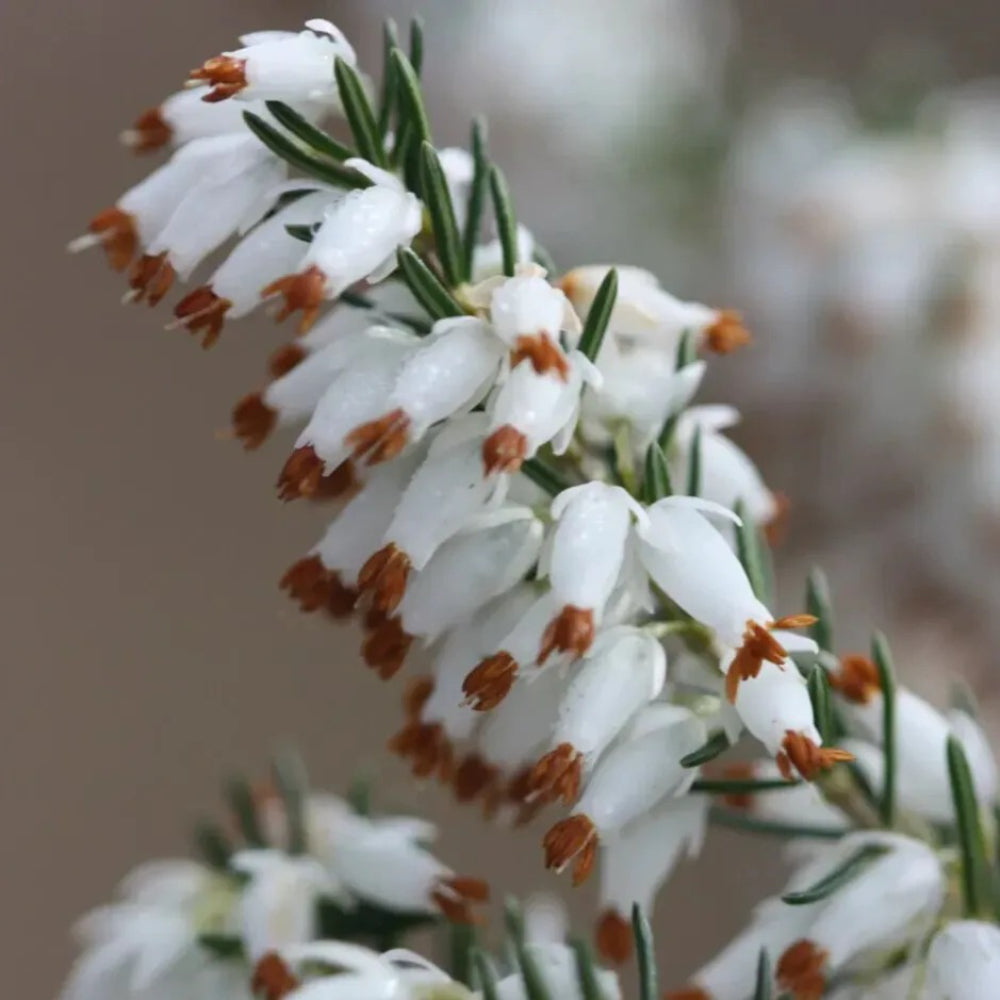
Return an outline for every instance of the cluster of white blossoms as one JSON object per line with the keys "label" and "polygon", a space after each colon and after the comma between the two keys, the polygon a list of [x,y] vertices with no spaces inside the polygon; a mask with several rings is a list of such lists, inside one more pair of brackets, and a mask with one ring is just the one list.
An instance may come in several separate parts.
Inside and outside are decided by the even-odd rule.
{"label": "cluster of white blossoms", "polygon": [[[436,778],[489,815],[523,824],[557,803],[567,811],[542,837],[546,864],[583,882],[600,858],[602,907],[596,938],[603,957],[622,962],[633,947],[634,907],[645,913],[682,853],[697,853],[708,821],[837,841],[797,874],[784,899],[763,905],[750,929],[682,995],[747,1000],[757,966],[770,956],[778,986],[798,1000],[813,1000],[861,972],[877,977],[902,965],[932,979],[925,943],[956,906],[953,874],[962,871],[966,913],[981,917],[993,868],[983,860],[998,788],[994,758],[970,712],[943,714],[896,684],[884,641],[876,641],[872,660],[833,649],[829,600],[814,577],[804,614],[781,614],[773,601],[766,533],[779,522],[785,506],[724,431],[738,418],[729,406],[693,406],[710,353],[727,354],[750,340],[737,314],[676,299],[646,270],[601,265],[557,273],[529,231],[518,225],[503,176],[489,159],[481,126],[473,129],[472,151],[434,149],[419,82],[422,35],[412,33],[409,59],[387,28],[385,81],[373,101],[350,46],[332,24],[311,20],[302,33],[260,32],[191,73],[194,87],[144,115],[125,138],[138,149],[173,144],[172,159],[99,216],[77,246],[101,243],[118,269],[131,268],[129,298],[157,301],[232,237],[241,236],[225,260],[174,308],[176,323],[214,343],[227,322],[270,300],[280,321],[299,313],[298,336],[271,355],[270,381],[234,407],[234,435],[254,449],[280,428],[297,433],[277,481],[281,499],[309,498],[335,507],[328,530],[280,581],[302,610],[355,619],[364,627],[363,658],[384,678],[395,676],[419,647],[422,664],[406,692],[404,725],[389,743],[420,778]],[[338,804],[317,803],[317,822],[332,846],[326,860],[255,851],[232,862],[248,881],[224,920],[239,914],[240,948],[253,957],[306,940],[307,908],[277,921],[294,940],[277,940],[269,906],[278,886],[315,884],[315,892],[463,919],[485,887],[447,872],[419,846],[419,824],[368,825]],[[409,980],[389,958],[327,952],[366,995],[405,995]],[[272,964],[268,1000],[298,989],[340,997],[343,980],[300,983],[295,963],[325,964],[319,952],[293,950]],[[764,752],[761,760],[718,772],[710,762],[746,732]],[[321,130],[324,118],[343,119],[344,140]],[[959,837],[961,851],[949,850],[941,829]]]}

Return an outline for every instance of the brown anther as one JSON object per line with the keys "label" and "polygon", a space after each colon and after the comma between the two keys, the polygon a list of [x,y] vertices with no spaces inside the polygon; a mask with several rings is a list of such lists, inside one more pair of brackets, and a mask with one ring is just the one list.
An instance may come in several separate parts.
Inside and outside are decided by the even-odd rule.
{"label": "brown anther", "polygon": [[160,149],[171,141],[173,134],[173,129],[163,116],[162,111],[158,106],[146,110],[137,118],[131,129],[125,132],[123,138],[126,144],[137,153],[144,153]]}
{"label": "brown anther", "polygon": [[537,659],[538,664],[543,664],[553,652],[570,653],[575,657],[583,656],[593,643],[595,632],[594,615],[592,610],[566,605],[548,625],[543,635]]}
{"label": "brown anther", "polygon": [[263,299],[278,295],[284,296],[284,303],[276,317],[277,321],[281,322],[295,312],[301,310],[303,314],[298,327],[298,334],[303,335],[312,327],[316,320],[325,297],[326,276],[315,264],[302,272],[285,276],[273,282],[264,288],[261,294]]}
{"label": "brown anther", "polygon": [[357,426],[346,435],[344,443],[352,450],[352,456],[357,462],[365,457],[367,464],[372,465],[392,459],[399,455],[408,443],[410,419],[402,409],[397,408],[377,419]]}
{"label": "brown anther", "polygon": [[323,501],[343,498],[351,495],[360,489],[360,484],[356,476],[354,464],[349,460],[345,460],[332,471],[320,476],[313,492],[308,494],[308,498],[315,501]]}
{"label": "brown anther", "polygon": [[328,613],[335,619],[346,619],[352,615],[359,597],[358,591],[354,588],[343,583],[339,575],[335,572],[330,572],[328,582],[328,593],[325,607]]}
{"label": "brown anther", "polygon": [[120,272],[125,270],[134,258],[139,246],[139,238],[134,219],[131,215],[116,207],[112,207],[103,211],[93,218],[88,227],[89,232],[100,237],[108,260],[113,269]]}
{"label": "brown anther", "polygon": [[175,307],[174,314],[193,335],[203,332],[202,347],[208,350],[218,339],[224,326],[226,314],[232,305],[230,300],[220,297],[208,286],[201,286],[185,296]]}
{"label": "brown anther", "polygon": [[489,711],[501,703],[511,690],[518,673],[518,664],[509,653],[502,651],[482,660],[464,679],[462,688],[472,708],[477,711]]}
{"label": "brown anther", "polygon": [[567,805],[572,804],[578,796],[582,777],[582,756],[570,743],[561,743],[554,749],[543,756],[532,769],[529,781],[532,797],[539,797],[545,801],[554,801],[559,798]]}
{"label": "brown anther", "polygon": [[790,498],[782,492],[774,492],[772,496],[774,504],[774,510],[770,517],[764,525],[764,532],[766,539],[770,545],[774,546],[778,545],[783,541],[786,534],[792,506]]}
{"label": "brown anther", "polygon": [[662,1000],[713,1000],[710,994],[702,988],[695,985],[690,985],[677,990],[669,991],[663,995]]}
{"label": "brown anther", "polygon": [[598,953],[605,961],[617,965],[621,965],[630,958],[633,948],[633,935],[631,923],[614,909],[604,909],[598,919],[595,932],[595,942]]}
{"label": "brown anther", "polygon": [[858,704],[868,704],[881,690],[881,682],[877,667],[872,660],[861,654],[852,654],[841,657],[838,670],[828,674],[830,686],[849,701]]}
{"label": "brown anther", "polygon": [[267,438],[275,427],[277,420],[277,413],[265,403],[261,392],[253,392],[243,397],[235,406],[232,413],[232,419],[234,434],[242,442],[245,449],[250,450],[258,448]]}
{"label": "brown anther", "polygon": [[818,619],[815,615],[804,613],[782,617],[769,623],[768,628],[773,630],[775,629],[787,631],[810,627],[816,624]]}
{"label": "brown anther", "polygon": [[506,424],[491,433],[483,442],[482,453],[485,473],[489,475],[500,473],[514,473],[519,470],[527,454],[528,444],[526,436],[512,425]]}
{"label": "brown anther", "polygon": [[176,275],[174,269],[167,259],[167,252],[155,255],[143,254],[133,265],[129,277],[129,284],[134,294],[134,302],[146,300],[151,307],[156,305],[169,291],[173,284]]}
{"label": "brown anther", "polygon": [[389,615],[395,611],[403,597],[411,567],[410,557],[393,543],[389,543],[370,557],[363,567],[359,575],[359,588],[362,592],[373,591],[373,608]]}
{"label": "brown anther", "polygon": [[431,899],[450,923],[466,924],[479,923],[480,919],[473,913],[471,904],[479,903],[488,901],[490,893],[488,883],[478,879],[458,876],[442,879],[431,893]]}
{"label": "brown anther", "polygon": [[413,720],[419,718],[421,711],[434,690],[434,679],[430,676],[422,676],[413,679],[409,682],[403,696],[403,706],[406,719]]}
{"label": "brown anther", "polygon": [[254,966],[251,982],[251,991],[267,1000],[280,1000],[299,987],[299,982],[283,959],[274,950],[264,954]]}
{"label": "brown anther", "polygon": [[821,1000],[825,992],[826,982],[824,970],[829,954],[810,939],[800,939],[787,948],[778,961],[775,969],[777,985],[784,991],[788,993],[796,1000]]}
{"label": "brown anther", "polygon": [[[752,780],[755,776],[755,769],[753,764],[749,762],[736,761],[725,765],[719,771],[721,779],[737,781]],[[721,797],[724,804],[739,811],[748,811],[752,809],[754,800],[753,794],[747,792],[728,793]]]}
{"label": "brown anther", "polygon": [[292,599],[298,602],[302,612],[313,612],[323,607],[327,601],[329,590],[329,574],[318,555],[312,555],[299,560],[290,567],[281,578],[279,585],[282,590],[287,590]]}
{"label": "brown anther", "polygon": [[202,98],[205,102],[216,103],[229,98],[246,88],[247,84],[245,73],[246,61],[227,55],[219,55],[208,60],[189,74],[189,79],[206,83],[213,88]]}
{"label": "brown anther", "polygon": [[295,449],[284,464],[277,483],[279,498],[285,502],[304,496],[313,496],[319,489],[324,470],[324,463],[318,456],[312,446],[307,445]]}
{"label": "brown anther", "polygon": [[854,760],[854,755],[848,751],[834,747],[820,747],[808,737],[801,733],[788,729],[782,744],[782,750],[778,754],[776,759],[780,773],[787,780],[794,779],[793,768],[807,781],[813,781],[821,772],[831,769],[835,764]]}
{"label": "brown anther", "polygon": [[437,771],[450,774],[452,770],[453,752],[451,744],[441,725],[434,723],[425,723],[415,719],[406,723],[403,727],[388,743],[388,750],[410,761],[412,773],[419,778],[428,778]]}
{"label": "brown anther", "polygon": [[441,884],[457,896],[471,902],[488,902],[490,898],[490,886],[485,880],[466,876],[452,876],[442,880]]}
{"label": "brown anther", "polygon": [[735,702],[740,682],[757,677],[765,661],[781,667],[789,654],[771,633],[775,629],[789,630],[814,625],[817,619],[813,615],[803,614],[782,618],[762,625],[751,620],[747,621],[742,643],[728,669],[725,685],[727,700]]}
{"label": "brown anther", "polygon": [[748,344],[752,339],[751,334],[743,324],[741,315],[737,312],[732,310],[723,310],[718,313],[715,321],[705,332],[705,342],[708,349],[715,353],[722,354],[728,354]]}
{"label": "brown anther", "polygon": [[516,367],[521,361],[529,360],[536,372],[541,375],[553,372],[564,381],[568,381],[569,371],[569,364],[565,354],[556,342],[544,332],[531,336],[518,336],[510,357],[511,368]]}
{"label": "brown anther", "polygon": [[362,655],[366,664],[376,670],[381,679],[387,680],[393,677],[401,668],[412,645],[414,637],[405,631],[398,616],[387,619],[367,635],[362,644]]}
{"label": "brown anther", "polygon": [[273,379],[279,379],[295,368],[307,355],[307,351],[296,343],[288,343],[276,349],[272,354],[268,362],[268,370]]}
{"label": "brown anther", "polygon": [[455,770],[452,785],[456,798],[460,802],[469,802],[474,800],[491,789],[494,785],[498,776],[498,770],[477,754],[473,753],[465,757]]}
{"label": "brown anther", "polygon": [[560,821],[548,830],[543,839],[546,867],[560,872],[575,858],[573,881],[575,885],[583,881],[593,864],[597,841],[597,831],[589,817],[583,814],[575,814]]}

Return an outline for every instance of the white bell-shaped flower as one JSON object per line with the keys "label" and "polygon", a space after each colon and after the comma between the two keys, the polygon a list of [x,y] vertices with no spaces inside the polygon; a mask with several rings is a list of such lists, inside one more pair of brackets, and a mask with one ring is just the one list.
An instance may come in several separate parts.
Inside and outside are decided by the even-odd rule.
{"label": "white bell-shaped flower", "polygon": [[995,925],[973,920],[966,920],[950,923],[934,937],[927,956],[924,991],[924,1000],[989,1000],[996,995],[997,985],[1000,981],[1000,930]]}
{"label": "white bell-shaped flower", "polygon": [[324,300],[335,298],[362,279],[375,284],[389,276],[397,266],[397,249],[410,243],[422,227],[422,204],[396,176],[378,168],[364,160],[355,158],[345,164],[373,181],[369,187],[351,192],[325,213],[305,254],[298,272],[279,278],[264,288],[264,296],[282,295],[284,303],[278,315],[279,321],[299,310],[303,313],[298,329],[302,334],[311,327]]}
{"label": "white bell-shaped flower", "polygon": [[665,703],[646,707],[635,721],[629,734],[600,760],[571,816],[555,824],[544,836],[546,866],[560,871],[573,862],[573,884],[580,884],[589,874],[595,861],[598,844],[607,841],[667,798],[683,794],[694,780],[695,771],[679,764],[682,758],[704,744],[706,737],[705,723],[686,708]]}
{"label": "white bell-shaped flower", "polygon": [[331,106],[337,105],[337,90],[334,69],[335,59],[340,58],[353,65],[356,61],[354,50],[341,32],[329,21],[322,19],[308,20],[302,33],[276,32],[260,33],[242,41],[254,43],[209,59],[190,74],[190,79],[207,84],[211,89],[203,99],[212,103],[236,96],[242,99],[277,99],[285,101],[319,101]]}
{"label": "white bell-shaped flower", "polygon": [[589,773],[605,750],[638,712],[660,694],[666,678],[666,656],[660,643],[646,632],[630,626],[619,626],[601,633],[586,658],[579,663],[556,715],[549,751],[539,760],[532,772],[530,783],[532,794],[570,804],[576,800],[585,775]]}

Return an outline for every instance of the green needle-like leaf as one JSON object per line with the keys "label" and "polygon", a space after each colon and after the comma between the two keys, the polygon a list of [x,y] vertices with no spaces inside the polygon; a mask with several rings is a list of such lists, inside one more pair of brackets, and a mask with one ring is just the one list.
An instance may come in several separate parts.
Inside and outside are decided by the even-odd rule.
{"label": "green needle-like leaf", "polygon": [[524,985],[526,1000],[552,1000],[550,992],[532,955],[525,943],[523,918],[519,905],[513,900],[508,900],[505,905],[505,923],[518,961],[519,969]]}
{"label": "green needle-like leaf", "polygon": [[675,370],[679,371],[697,360],[697,347],[694,332],[689,329],[684,331],[678,344],[675,365]]}
{"label": "green needle-like leaf", "polygon": [[720,730],[710,736],[706,743],[700,748],[681,758],[680,764],[685,768],[697,767],[715,758],[729,748],[730,742],[724,731]]}
{"label": "green needle-like leaf", "polygon": [[198,850],[209,866],[220,871],[228,870],[229,861],[233,851],[228,839],[219,827],[209,822],[201,822],[195,828],[195,842]]}
{"label": "green needle-like leaf", "polygon": [[815,665],[808,675],[808,689],[813,708],[815,722],[824,743],[828,745],[834,738],[835,730],[832,709],[829,681],[825,669],[819,665]]}
{"label": "green needle-like leaf", "polygon": [[503,267],[504,274],[509,277],[514,275],[517,262],[517,225],[509,190],[503,174],[495,165],[490,168],[489,183],[498,235],[502,247]]}
{"label": "green needle-like leaf", "polygon": [[698,779],[693,782],[690,791],[712,794],[725,795],[741,795],[787,789],[797,787],[801,783],[795,780],[789,781],[782,778],[767,779]]}
{"label": "green needle-like leaf", "polygon": [[356,69],[341,57],[337,57],[335,63],[335,73],[340,100],[342,105],[359,153],[365,159],[379,167],[387,166],[385,152],[379,133],[376,118],[360,77]]}
{"label": "green needle-like leaf", "polygon": [[741,520],[741,524],[737,529],[737,552],[755,595],[766,604],[770,604],[769,595],[770,587],[759,535],[755,525],[748,514],[744,501],[738,500],[733,510]]}
{"label": "green needle-like leaf", "polygon": [[240,958],[244,956],[243,940],[238,936],[234,936],[215,933],[198,934],[197,943],[209,952],[214,959],[229,960]]}
{"label": "green needle-like leaf", "polygon": [[652,442],[647,450],[644,463],[643,492],[642,499],[648,504],[654,504],[657,500],[674,494],[668,466],[664,452],[657,442]]}
{"label": "green needle-like leaf", "polygon": [[762,949],[759,955],[756,976],[756,982],[753,1000],[772,1000],[772,974],[771,963],[766,949]]}
{"label": "green needle-like leaf", "polygon": [[801,891],[786,893],[781,899],[788,905],[805,905],[825,899],[858,876],[876,860],[886,854],[888,849],[881,845],[867,845],[855,852],[841,864],[810,887]]}
{"label": "green needle-like leaf", "polygon": [[555,470],[542,460],[536,457],[524,461],[520,470],[523,474],[538,486],[552,496],[556,496],[564,490],[569,488],[572,484],[568,482]]}
{"label": "green needle-like leaf", "polygon": [[296,751],[288,749],[277,754],[272,764],[272,769],[275,785],[284,805],[288,830],[288,853],[294,855],[304,854],[307,849],[307,832],[305,818],[305,804],[308,791],[308,779],[304,763]]}
{"label": "green needle-like leaf", "polygon": [[434,320],[463,315],[463,310],[440,280],[410,248],[400,247],[397,254],[401,275],[416,299]]}
{"label": "green needle-like leaf", "polygon": [[476,934],[472,925],[459,923],[450,923],[448,926],[450,959],[449,970],[452,978],[472,988],[474,984],[474,974],[475,976],[473,953],[476,943]]}
{"label": "green needle-like leaf", "polygon": [[432,142],[432,138],[429,120],[424,103],[419,77],[411,61],[397,48],[392,54],[392,59],[399,93],[400,105],[404,117],[400,127],[402,132],[403,122],[411,130],[415,141],[419,143],[423,141]]}
{"label": "green needle-like leaf", "polygon": [[466,280],[471,280],[473,268],[475,250],[479,241],[489,176],[490,166],[487,154],[486,141],[487,132],[485,122],[481,119],[476,119],[472,125],[471,148],[474,167],[474,171],[467,204],[465,228],[463,238],[463,272]]}
{"label": "green needle-like leaf", "polygon": [[590,360],[595,362],[608,327],[618,294],[618,274],[616,269],[612,268],[608,272],[598,289],[587,315],[579,343],[578,349]]}
{"label": "green needle-like leaf", "polygon": [[417,77],[421,76],[424,54],[424,23],[420,17],[415,16],[411,19],[410,28],[410,39],[409,54],[410,62]]}
{"label": "green needle-like leaf", "polygon": [[243,117],[248,127],[266,147],[294,167],[310,176],[335,186],[350,188],[364,188],[371,185],[371,181],[357,172],[331,160],[321,159],[296,141],[283,134],[252,112],[244,111]]}
{"label": "green needle-like leaf", "polygon": [[978,802],[969,765],[961,743],[952,735],[947,742],[947,764],[955,813],[959,846],[961,851],[963,900],[965,915],[971,918],[983,918],[986,914],[986,908],[991,896],[991,870],[987,858]]}
{"label": "green needle-like leaf", "polygon": [[433,146],[426,142],[421,145],[421,194],[430,214],[437,252],[446,279],[451,287],[459,285],[463,278],[463,263],[461,253],[461,242],[454,209],[446,178],[437,153]]}
{"label": "green needle-like leaf", "polygon": [[225,787],[225,795],[241,835],[250,847],[266,847],[266,840],[260,826],[252,790],[245,780],[237,777],[229,780]]}
{"label": "green needle-like leaf", "polygon": [[338,141],[308,120],[293,108],[281,101],[273,100],[265,102],[267,109],[275,119],[294,136],[317,154],[342,162],[356,154],[352,150]]}
{"label": "green needle-like leaf", "polygon": [[370,816],[372,811],[372,780],[368,775],[360,774],[352,781],[347,794],[347,800],[354,812],[361,816]]}
{"label": "green needle-like leaf", "polygon": [[308,244],[312,242],[315,236],[315,229],[313,225],[301,224],[290,224],[285,226],[286,233],[295,239]]}
{"label": "green needle-like leaf", "polygon": [[897,748],[896,727],[896,688],[895,673],[889,643],[883,634],[877,633],[872,640],[872,659],[878,671],[882,696],[882,720],[884,767],[883,787],[880,802],[880,811],[882,820],[885,826],[891,828],[895,822],[897,778],[896,752]]}
{"label": "green needle-like leaf", "polygon": [[383,76],[379,102],[379,111],[377,123],[377,131],[383,146],[389,131],[396,102],[396,86],[392,53],[398,46],[398,29],[395,20],[388,17],[383,24]]}
{"label": "green needle-like leaf", "polygon": [[699,496],[701,491],[702,477],[702,431],[699,426],[695,431],[692,441],[689,457],[687,477],[687,496]]}
{"label": "green needle-like leaf", "polygon": [[498,1000],[497,979],[496,974],[489,959],[483,951],[478,948],[474,948],[472,954],[478,981],[478,990],[482,995],[482,1000]]}
{"label": "green needle-like leaf", "polygon": [[781,823],[756,818],[739,811],[713,806],[709,813],[710,822],[729,828],[743,831],[791,838],[798,837],[828,840],[839,840],[844,836],[843,828]]}
{"label": "green needle-like leaf", "polygon": [[582,1000],[605,1000],[599,988],[593,957],[588,944],[580,938],[574,938],[569,943],[574,952],[576,964],[577,975]]}
{"label": "green needle-like leaf", "polygon": [[647,918],[638,904],[634,904],[631,915],[637,955],[639,982],[639,1000],[659,1000],[658,975],[650,926]]}
{"label": "green needle-like leaf", "polygon": [[810,573],[807,581],[806,600],[807,611],[817,618],[817,622],[810,627],[809,634],[816,642],[821,650],[832,652],[834,647],[833,637],[834,621],[829,585],[825,574],[820,568],[814,568]]}

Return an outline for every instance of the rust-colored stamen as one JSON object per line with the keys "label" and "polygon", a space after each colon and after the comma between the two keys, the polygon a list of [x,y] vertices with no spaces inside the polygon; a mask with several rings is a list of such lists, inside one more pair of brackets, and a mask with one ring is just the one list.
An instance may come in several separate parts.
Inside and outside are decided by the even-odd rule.
{"label": "rust-colored stamen", "polygon": [[799,732],[788,729],[776,759],[779,770],[786,780],[793,780],[793,768],[807,781],[815,780],[821,772],[828,770],[838,763],[854,760],[854,755],[848,751],[834,747],[820,747],[808,737]]}
{"label": "rust-colored stamen", "polygon": [[162,111],[158,106],[146,110],[138,117],[132,127],[124,132],[122,138],[125,144],[136,153],[144,153],[160,149],[171,141],[173,134],[173,129],[163,116]]}
{"label": "rust-colored stamen", "polygon": [[326,603],[326,610],[335,619],[346,619],[352,615],[359,597],[358,590],[344,583],[337,572],[330,572],[328,582],[328,591]]}
{"label": "rust-colored stamen", "polygon": [[765,661],[781,667],[788,656],[787,651],[771,633],[775,629],[788,630],[806,627],[815,623],[816,617],[806,614],[783,617],[763,625],[751,620],[747,621],[742,644],[737,651],[727,672],[725,685],[727,700],[735,703],[739,683],[758,677]]}
{"label": "rust-colored stamen", "polygon": [[463,682],[463,691],[472,707],[477,711],[490,711],[504,700],[510,691],[518,674],[518,664],[508,652],[502,651],[482,660],[466,677]]}
{"label": "rust-colored stamen", "polygon": [[567,805],[572,804],[578,796],[582,779],[582,756],[570,743],[561,743],[554,749],[543,756],[532,769],[529,783],[532,797],[538,796],[544,801],[554,801],[559,798]]}
{"label": "rust-colored stamen", "polygon": [[229,98],[246,88],[247,84],[245,73],[246,64],[244,60],[226,55],[219,55],[208,60],[189,74],[189,79],[206,83],[213,88],[202,98],[205,102],[216,103]]}
{"label": "rust-colored stamen", "polygon": [[359,461],[364,457],[369,465],[377,464],[394,458],[402,452],[409,440],[410,419],[402,409],[397,408],[375,420],[359,425],[349,432],[345,438],[345,444],[351,449],[353,459]]}
{"label": "rust-colored stamen", "polygon": [[275,427],[277,420],[277,413],[265,403],[261,392],[253,392],[242,398],[233,409],[232,418],[234,433],[248,451],[256,449],[265,441]]}
{"label": "rust-colored stamen", "polygon": [[403,629],[400,618],[396,616],[385,620],[368,634],[362,644],[362,655],[366,664],[376,670],[381,679],[387,680],[393,677],[401,668],[415,638]]}
{"label": "rust-colored stamen", "polygon": [[412,679],[407,686],[403,698],[404,715],[410,720],[418,719],[423,708],[433,692],[435,684],[432,676],[420,676]]}
{"label": "rust-colored stamen", "polygon": [[[720,768],[720,777],[724,780],[742,781],[755,779],[755,769],[752,762],[735,761]],[[721,797],[725,805],[740,811],[749,811],[753,808],[754,797],[752,793],[746,792],[728,793]]]}
{"label": "rust-colored stamen", "polygon": [[304,496],[312,496],[318,490],[324,470],[324,463],[319,457],[312,446],[307,445],[295,449],[284,464],[278,480],[278,491],[280,500],[289,501]]}
{"label": "rust-colored stamen", "polygon": [[276,280],[264,288],[261,294],[263,298],[279,295],[284,296],[284,302],[276,317],[277,321],[281,322],[300,309],[303,314],[298,327],[299,335],[305,334],[314,324],[318,316],[320,308],[325,298],[326,276],[319,268],[314,265],[302,272],[285,276]]}
{"label": "rust-colored stamen", "polygon": [[511,368],[516,367],[521,361],[529,360],[536,372],[541,375],[553,372],[564,381],[568,381],[569,371],[569,364],[565,354],[554,340],[545,333],[539,333],[531,336],[518,336],[511,354]]}
{"label": "rust-colored stamen", "polygon": [[680,989],[666,992],[661,1000],[712,1000],[712,996],[699,986],[694,985],[690,985]]}
{"label": "rust-colored stamen", "polygon": [[415,719],[406,723],[400,731],[389,740],[388,749],[399,756],[410,761],[412,774],[419,778],[428,778],[436,772],[445,780],[450,780],[453,770],[454,758],[452,745],[441,725],[436,723],[425,723]]}
{"label": "rust-colored stamen", "polygon": [[487,902],[490,894],[488,884],[480,879],[458,876],[442,879],[431,893],[431,898],[446,918],[453,923],[469,924],[480,922],[478,917],[473,913],[471,904]]}
{"label": "rust-colored stamen", "polygon": [[750,333],[743,324],[741,315],[737,312],[732,310],[723,310],[718,313],[715,321],[705,332],[705,342],[708,349],[715,353],[722,354],[728,354],[750,343],[752,338]]}
{"label": "rust-colored stamen", "polygon": [[495,784],[499,774],[498,770],[477,754],[473,753],[465,757],[460,763],[454,773],[452,785],[456,799],[460,802],[470,802],[491,791]]}
{"label": "rust-colored stamen", "polygon": [[779,545],[783,541],[787,531],[792,505],[790,498],[782,492],[773,493],[774,510],[764,526],[764,532],[766,539],[771,546]]}
{"label": "rust-colored stamen", "polygon": [[599,955],[605,960],[616,965],[621,965],[630,958],[633,948],[633,935],[631,923],[614,909],[604,909],[598,919],[595,934],[595,942]]}
{"label": "rust-colored stamen", "polygon": [[543,664],[553,652],[570,653],[575,657],[583,656],[593,643],[595,632],[594,614],[592,610],[567,605],[560,612],[557,617],[550,622],[543,635],[537,660],[538,664]]}
{"label": "rust-colored stamen", "polygon": [[302,612],[311,612],[321,609],[326,603],[329,592],[329,574],[318,555],[312,555],[300,559],[289,568],[281,578],[279,585],[282,590],[287,590],[292,599],[298,602]]}
{"label": "rust-colored stamen", "polygon": [[129,276],[129,280],[133,301],[141,301],[146,300],[151,307],[156,305],[168,293],[174,282],[176,275],[173,267],[167,259],[167,252],[154,255],[144,254],[133,265]]}
{"label": "rust-colored stamen", "polygon": [[388,615],[395,611],[404,595],[411,566],[410,557],[393,543],[389,543],[372,555],[362,568],[359,577],[359,588],[362,592],[373,591],[373,608]]}
{"label": "rust-colored stamen", "polygon": [[807,939],[802,939],[792,944],[780,957],[775,970],[777,983],[782,990],[791,994],[794,1000],[821,1000],[825,992],[826,980],[824,970],[829,954],[814,942]]}
{"label": "rust-colored stamen", "polygon": [[356,477],[354,464],[349,460],[345,460],[332,471],[320,476],[313,492],[307,496],[310,500],[323,501],[342,498],[351,495],[359,489],[361,485]]}
{"label": "rust-colored stamen", "polygon": [[134,258],[139,246],[139,237],[135,222],[131,215],[116,207],[111,207],[101,212],[92,219],[88,227],[89,232],[99,237],[111,267],[120,272],[125,270]]}
{"label": "rust-colored stamen", "polygon": [[299,987],[299,982],[283,959],[274,950],[264,954],[255,965],[250,983],[252,992],[261,996],[266,1000],[281,1000]]}
{"label": "rust-colored stamen", "polygon": [[857,704],[868,704],[881,690],[880,677],[875,663],[866,656],[859,654],[852,654],[841,657],[838,670],[831,672],[828,676],[831,687],[848,700]]}
{"label": "rust-colored stamen", "polygon": [[579,885],[587,878],[596,859],[596,850],[598,838],[596,828],[588,816],[581,814],[574,814],[551,827],[543,839],[546,867],[560,872],[572,861],[574,862],[573,877],[573,885]]}
{"label": "rust-colored stamen", "polygon": [[519,470],[527,454],[528,444],[526,436],[510,424],[506,424],[492,432],[485,440],[482,447],[482,453],[485,473],[489,475],[500,473],[514,473]]}
{"label": "rust-colored stamen", "polygon": [[231,301],[217,295],[210,286],[201,286],[185,296],[175,307],[174,315],[188,329],[191,334],[196,335],[203,332],[202,347],[206,350],[216,343],[224,326],[226,314],[232,306]]}
{"label": "rust-colored stamen", "polygon": [[307,351],[296,343],[288,343],[276,349],[272,354],[268,362],[268,370],[273,379],[278,379],[287,374],[301,363],[307,355]]}

